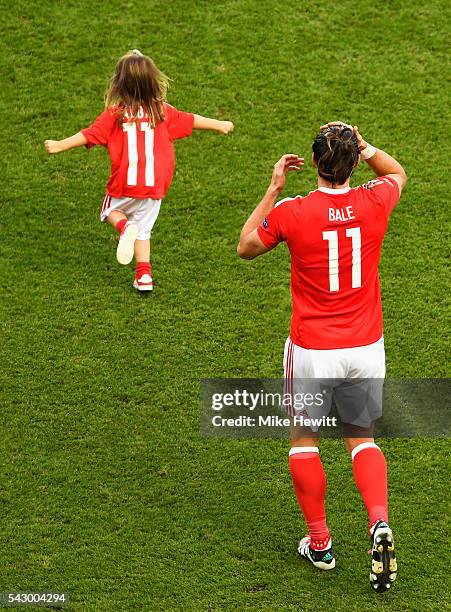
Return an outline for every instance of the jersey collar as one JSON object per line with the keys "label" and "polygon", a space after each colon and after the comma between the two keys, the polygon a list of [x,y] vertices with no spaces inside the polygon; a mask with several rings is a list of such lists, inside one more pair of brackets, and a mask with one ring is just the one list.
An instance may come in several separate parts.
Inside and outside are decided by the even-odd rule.
{"label": "jersey collar", "polygon": [[318,187],[318,191],[329,194],[336,195],[348,193],[351,189],[351,188],[352,187],[348,186],[343,188],[338,189],[334,189],[325,187]]}

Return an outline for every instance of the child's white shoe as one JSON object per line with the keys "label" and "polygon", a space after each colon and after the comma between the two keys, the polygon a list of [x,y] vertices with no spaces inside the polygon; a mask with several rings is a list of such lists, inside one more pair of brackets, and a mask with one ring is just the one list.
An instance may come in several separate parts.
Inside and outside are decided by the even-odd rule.
{"label": "child's white shoe", "polygon": [[120,264],[125,265],[129,264],[132,261],[134,253],[134,246],[137,236],[138,232],[138,228],[136,224],[132,222],[127,222],[122,231],[120,237],[119,242],[117,248],[117,260]]}
{"label": "child's white shoe", "polygon": [[138,279],[135,278],[134,282],[133,283],[134,288],[140,291],[151,291],[153,288],[153,282],[152,278],[149,274],[145,274]]}

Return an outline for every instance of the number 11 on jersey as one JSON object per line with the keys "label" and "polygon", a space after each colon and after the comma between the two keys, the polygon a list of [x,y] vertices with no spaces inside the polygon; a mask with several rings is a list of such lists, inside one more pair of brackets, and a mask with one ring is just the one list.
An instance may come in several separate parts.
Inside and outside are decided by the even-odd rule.
{"label": "number 11 on jersey", "polygon": [[[129,162],[127,176],[127,184],[133,186],[137,186],[138,164],[138,153],[137,130],[137,125],[134,121],[133,123],[123,123],[123,130],[127,133],[128,153],[128,158]],[[150,127],[148,122],[141,122],[139,129],[144,132],[145,138],[144,146],[145,162],[145,186],[150,187],[154,186],[154,130]]]}
{"label": "number 11 on jersey", "polygon": [[[331,231],[323,231],[323,239],[329,242],[329,290],[332,292],[338,291],[340,287],[339,280],[339,259],[338,236],[338,230]],[[346,237],[351,238],[352,242],[352,288],[357,288],[361,287],[361,236],[360,227],[346,228]]]}

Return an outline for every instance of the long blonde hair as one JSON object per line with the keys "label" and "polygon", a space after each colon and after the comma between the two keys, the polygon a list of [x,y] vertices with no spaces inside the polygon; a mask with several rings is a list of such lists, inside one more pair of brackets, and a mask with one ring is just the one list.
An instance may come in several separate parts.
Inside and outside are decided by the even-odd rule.
{"label": "long blonde hair", "polygon": [[168,77],[160,71],[151,58],[144,55],[138,50],[133,50],[125,55],[117,62],[114,73],[110,80],[105,96],[105,108],[117,107],[117,111],[120,116],[120,120],[135,121],[141,107],[147,114],[152,128],[164,120],[164,105],[169,83]]}

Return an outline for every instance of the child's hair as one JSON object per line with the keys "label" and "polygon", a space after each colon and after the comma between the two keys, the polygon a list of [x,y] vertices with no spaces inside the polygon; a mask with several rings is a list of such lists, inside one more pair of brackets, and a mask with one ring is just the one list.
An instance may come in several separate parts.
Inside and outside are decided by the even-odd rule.
{"label": "child's hair", "polygon": [[316,137],[313,143],[312,147],[315,163],[317,164],[318,174],[323,178],[334,185],[344,184],[351,175],[359,160],[359,150],[357,140],[351,128],[340,126],[330,126],[322,130]]}
{"label": "child's hair", "polygon": [[120,120],[124,121],[127,111],[127,121],[133,121],[137,119],[140,107],[147,113],[152,128],[165,119],[164,108],[169,80],[167,76],[161,72],[150,57],[144,55],[139,51],[135,49],[122,57],[117,63],[105,95],[105,108],[117,107]]}

